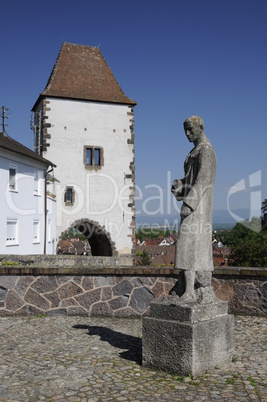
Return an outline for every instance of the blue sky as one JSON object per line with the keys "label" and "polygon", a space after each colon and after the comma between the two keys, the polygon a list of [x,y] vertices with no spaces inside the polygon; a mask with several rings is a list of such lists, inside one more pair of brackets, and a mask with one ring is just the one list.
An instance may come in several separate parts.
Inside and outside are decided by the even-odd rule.
{"label": "blue sky", "polygon": [[[205,133],[215,147],[218,162],[215,192],[214,209],[226,209],[229,190],[242,180],[245,188],[229,197],[229,208],[249,208],[256,191],[261,192],[261,199],[267,198],[267,126],[265,120],[267,112],[267,0],[137,0],[133,2],[122,0],[75,1],[61,0],[38,2],[27,0],[9,0],[1,3],[1,31],[0,103],[11,109],[6,132],[13,138],[32,148],[33,137],[29,126],[31,109],[46,84],[63,41],[99,47],[126,95],[135,100],[138,104],[135,109],[136,183],[142,190],[143,202],[152,196],[158,199],[146,202],[147,209],[152,213],[160,197],[158,187],[162,188],[164,200],[163,214],[168,214],[168,176],[172,180],[183,176],[183,162],[191,147],[183,133],[183,121],[191,115],[200,115],[205,121]],[[252,174],[262,172],[254,182]]]}

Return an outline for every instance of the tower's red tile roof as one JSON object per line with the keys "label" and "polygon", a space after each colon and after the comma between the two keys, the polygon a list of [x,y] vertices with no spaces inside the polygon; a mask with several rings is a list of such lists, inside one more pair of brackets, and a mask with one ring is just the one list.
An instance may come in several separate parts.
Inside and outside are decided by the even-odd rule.
{"label": "tower's red tile roof", "polygon": [[75,44],[64,42],[62,46],[51,74],[46,86],[41,96],[61,97],[66,98],[106,102],[119,103],[131,105],[135,105],[137,103],[126,96],[120,87],[99,48]]}

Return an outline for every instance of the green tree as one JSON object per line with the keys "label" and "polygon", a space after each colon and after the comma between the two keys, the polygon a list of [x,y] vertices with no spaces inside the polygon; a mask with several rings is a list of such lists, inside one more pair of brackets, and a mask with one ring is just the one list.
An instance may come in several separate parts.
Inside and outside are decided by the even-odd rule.
{"label": "green tree", "polygon": [[236,224],[234,228],[228,233],[225,240],[225,244],[231,248],[229,259],[229,264],[234,266],[259,267],[267,267],[267,231],[261,229],[261,218],[253,217],[251,221],[247,220]]}
{"label": "green tree", "polygon": [[227,233],[224,238],[224,244],[225,244],[230,247],[233,247],[244,241],[244,239],[248,237],[252,232],[252,230],[248,228],[249,224],[249,221],[245,221],[241,223],[237,223],[232,230]]}
{"label": "green tree", "polygon": [[237,243],[231,250],[230,257],[231,265],[235,266],[248,267],[267,267],[267,232],[255,233],[255,232],[246,238],[241,242]]}
{"label": "green tree", "polygon": [[255,217],[253,217],[251,221],[251,224],[250,228],[255,231],[258,232],[262,231],[261,230],[261,225],[262,227],[261,222],[262,224],[261,218]]}
{"label": "green tree", "polygon": [[147,252],[145,251],[143,251],[142,255],[140,257],[140,261],[142,266],[146,266],[151,264],[151,261]]}
{"label": "green tree", "polygon": [[217,242],[222,242],[220,243],[226,244],[226,239],[230,231],[228,230],[217,230],[213,232],[213,239],[215,238]]}
{"label": "green tree", "polygon": [[146,239],[155,239],[159,237],[161,235],[166,236],[166,232],[164,232],[164,231],[154,227],[150,227],[152,228],[140,229],[139,228],[136,232],[136,238],[142,241]]}

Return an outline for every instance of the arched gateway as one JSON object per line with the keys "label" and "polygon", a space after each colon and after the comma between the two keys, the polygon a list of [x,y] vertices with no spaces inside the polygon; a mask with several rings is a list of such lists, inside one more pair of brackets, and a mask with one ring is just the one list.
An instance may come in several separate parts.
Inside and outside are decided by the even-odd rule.
{"label": "arched gateway", "polygon": [[85,236],[90,244],[92,256],[112,256],[117,255],[117,251],[116,251],[114,242],[111,239],[110,234],[106,231],[105,227],[94,221],[87,219],[81,219],[76,221],[69,227],[68,232],[71,228],[75,228]]}

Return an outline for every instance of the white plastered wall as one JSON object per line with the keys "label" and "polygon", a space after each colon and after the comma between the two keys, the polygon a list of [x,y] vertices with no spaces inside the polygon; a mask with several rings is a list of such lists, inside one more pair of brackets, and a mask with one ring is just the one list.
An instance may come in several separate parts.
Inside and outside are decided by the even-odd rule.
{"label": "white plastered wall", "polygon": [[[33,160],[28,159],[16,154],[0,151],[0,181],[2,186],[2,190],[0,194],[0,203],[1,207],[0,216],[0,227],[2,228],[0,232],[0,254],[43,254],[44,250],[44,210],[45,206],[44,197],[44,180],[46,168],[45,166]],[[7,244],[7,220],[17,220],[17,239],[16,244]],[[10,191],[9,186],[9,167],[16,167],[16,187],[14,191]],[[33,221],[39,221],[39,238],[35,242],[33,236],[34,236]],[[34,194],[34,175],[37,171],[39,178],[38,183],[38,194]],[[55,211],[50,206],[52,223],[51,230],[55,232]]]}
{"label": "white plastered wall", "polygon": [[[54,175],[61,182],[56,185],[57,203],[57,240],[62,232],[66,230],[73,222],[79,219],[89,219],[103,225],[111,237],[119,254],[127,254],[131,252],[132,246],[132,229],[130,225],[133,213],[128,205],[130,203],[129,196],[133,191],[130,187],[134,185],[131,178],[126,178],[126,175],[131,175],[130,164],[133,160],[133,145],[126,141],[131,139],[131,119],[134,117],[127,113],[131,112],[131,107],[125,105],[47,98],[48,102],[45,122],[51,125],[46,132],[52,137],[46,141],[49,145],[43,155],[47,159],[52,161],[57,165]],[[103,147],[104,165],[98,170],[89,170],[84,167],[84,146]],[[75,193],[75,202],[73,206],[66,206],[64,202],[64,191],[67,186],[73,186]]]}

